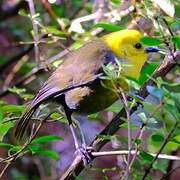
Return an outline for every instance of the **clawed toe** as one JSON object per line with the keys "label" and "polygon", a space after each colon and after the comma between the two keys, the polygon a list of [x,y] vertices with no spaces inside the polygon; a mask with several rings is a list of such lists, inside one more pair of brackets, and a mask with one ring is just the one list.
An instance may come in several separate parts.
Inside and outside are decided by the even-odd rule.
{"label": "clawed toe", "polygon": [[88,164],[90,164],[92,160],[93,156],[91,154],[93,148],[92,147],[88,147],[84,146],[86,147],[82,146],[79,146],[75,153],[77,155],[81,156],[82,159],[85,166]]}

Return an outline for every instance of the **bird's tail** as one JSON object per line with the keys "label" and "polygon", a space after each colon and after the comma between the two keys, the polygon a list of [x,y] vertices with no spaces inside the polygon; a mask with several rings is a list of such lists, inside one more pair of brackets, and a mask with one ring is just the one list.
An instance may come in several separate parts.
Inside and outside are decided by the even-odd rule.
{"label": "bird's tail", "polygon": [[16,123],[13,130],[13,137],[16,142],[21,144],[23,142],[25,135],[26,133],[27,135],[27,131],[31,121],[31,117],[32,117],[37,108],[37,106],[29,106],[24,113]]}

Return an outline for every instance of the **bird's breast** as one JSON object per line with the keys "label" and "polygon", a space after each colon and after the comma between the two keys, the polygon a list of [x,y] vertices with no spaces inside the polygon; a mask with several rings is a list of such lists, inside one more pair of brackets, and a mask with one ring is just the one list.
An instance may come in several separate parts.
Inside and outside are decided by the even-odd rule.
{"label": "bird's breast", "polygon": [[100,79],[99,81],[97,81],[91,86],[82,87],[74,89],[70,91],[65,94],[65,99],[66,103],[70,109],[71,109],[75,112],[85,114],[89,114],[98,112],[108,107],[112,104],[118,99],[118,95],[113,91],[103,86],[107,84],[108,86],[108,83],[106,83],[102,86]]}

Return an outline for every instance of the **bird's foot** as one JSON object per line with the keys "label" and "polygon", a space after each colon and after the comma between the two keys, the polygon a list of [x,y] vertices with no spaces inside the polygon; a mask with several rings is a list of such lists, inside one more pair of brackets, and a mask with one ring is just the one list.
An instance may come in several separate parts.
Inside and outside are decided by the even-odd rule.
{"label": "bird's foot", "polygon": [[92,149],[93,151],[92,147],[88,147],[83,145],[81,146],[79,146],[76,150],[75,154],[81,156],[81,157],[83,161],[85,167],[86,165],[91,163],[93,156],[91,155]]}

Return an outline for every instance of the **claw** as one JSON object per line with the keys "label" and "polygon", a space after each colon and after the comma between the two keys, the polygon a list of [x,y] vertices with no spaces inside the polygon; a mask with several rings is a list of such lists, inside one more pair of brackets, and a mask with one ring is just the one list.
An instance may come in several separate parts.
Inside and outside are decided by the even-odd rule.
{"label": "claw", "polygon": [[81,156],[81,157],[83,161],[84,166],[85,166],[91,163],[93,156],[91,155],[92,149],[92,147],[80,146],[79,146],[76,151],[75,154]]}

